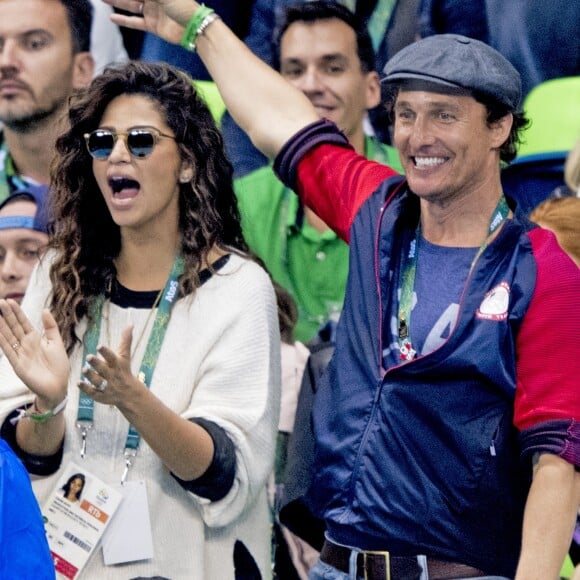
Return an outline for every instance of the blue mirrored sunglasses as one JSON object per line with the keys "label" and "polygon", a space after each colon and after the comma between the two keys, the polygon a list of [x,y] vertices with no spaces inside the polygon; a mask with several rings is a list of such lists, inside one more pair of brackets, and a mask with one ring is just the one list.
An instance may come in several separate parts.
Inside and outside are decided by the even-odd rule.
{"label": "blue mirrored sunglasses", "polygon": [[125,132],[120,132],[110,129],[97,129],[89,133],[84,134],[87,149],[90,155],[95,159],[102,160],[106,160],[111,154],[119,137],[123,139],[127,149],[132,156],[139,159],[143,159],[149,156],[155,148],[158,139],[163,138],[167,138],[175,140],[175,136],[165,134],[153,127],[134,127]]}

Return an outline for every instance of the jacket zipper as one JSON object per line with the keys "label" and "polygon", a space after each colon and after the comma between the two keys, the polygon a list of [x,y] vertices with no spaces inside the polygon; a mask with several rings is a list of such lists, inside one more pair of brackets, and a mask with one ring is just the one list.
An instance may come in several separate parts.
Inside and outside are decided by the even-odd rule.
{"label": "jacket zipper", "polygon": [[[371,414],[367,423],[359,446],[354,464],[349,487],[348,507],[342,519],[344,519],[351,510],[350,506],[354,495],[354,486],[358,476],[361,455],[366,446],[370,428],[372,424],[377,411],[377,407],[382,393],[385,378],[387,373],[406,365],[413,364],[417,359],[404,362],[387,370],[383,368],[382,351],[382,299],[379,268],[379,249],[380,231],[384,212],[394,196],[407,181],[402,181],[384,203],[380,211],[376,230],[374,254],[374,261],[375,279],[378,298],[379,333],[379,382],[375,390],[372,407]],[[476,266],[484,252],[482,252],[473,263],[467,277],[460,297],[457,317],[447,339],[436,349],[430,353],[421,357],[430,356],[434,354],[444,346],[451,338],[458,325],[466,292],[475,270]],[[492,439],[490,446],[490,453],[492,457],[496,455],[495,443]]]}

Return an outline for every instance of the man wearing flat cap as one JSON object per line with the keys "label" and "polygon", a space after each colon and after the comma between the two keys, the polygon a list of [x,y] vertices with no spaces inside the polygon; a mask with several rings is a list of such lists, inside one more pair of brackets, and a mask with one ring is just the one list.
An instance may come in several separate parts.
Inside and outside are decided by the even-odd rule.
{"label": "man wearing flat cap", "polygon": [[106,0],[144,16],[117,17],[117,22],[163,33],[165,39],[193,41],[233,115],[259,148],[274,158],[277,174],[329,225],[350,244],[350,268],[344,309],[338,326],[335,353],[315,398],[313,418],[317,449],[308,505],[326,520],[326,540],[311,579],[434,580],[469,578],[516,578],[520,580],[555,580],[569,546],[580,498],[580,270],[559,247],[553,234],[528,222],[502,193],[499,163],[513,159],[521,127],[519,75],[507,61],[486,44],[456,35],[433,36],[402,49],[386,66],[384,81],[391,94],[394,136],[406,177],[356,154],[334,124],[320,119],[308,100],[250,54],[217,18],[203,15],[194,0]]}

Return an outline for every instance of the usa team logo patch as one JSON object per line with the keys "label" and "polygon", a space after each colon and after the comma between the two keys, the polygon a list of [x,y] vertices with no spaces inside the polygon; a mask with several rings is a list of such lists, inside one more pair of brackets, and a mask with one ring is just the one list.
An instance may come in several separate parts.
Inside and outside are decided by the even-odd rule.
{"label": "usa team logo patch", "polygon": [[487,293],[476,312],[476,317],[480,319],[499,321],[507,319],[509,302],[510,288],[509,284],[506,282],[502,282]]}

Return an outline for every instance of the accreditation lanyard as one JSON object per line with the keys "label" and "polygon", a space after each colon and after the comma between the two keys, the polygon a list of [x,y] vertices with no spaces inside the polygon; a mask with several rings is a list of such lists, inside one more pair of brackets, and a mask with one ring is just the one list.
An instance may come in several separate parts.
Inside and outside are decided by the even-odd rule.
{"label": "accreditation lanyard", "polygon": [[[399,302],[398,323],[398,336],[400,355],[400,359],[406,361],[413,360],[417,354],[412,345],[410,333],[410,323],[414,288],[415,284],[420,238],[420,223],[416,230],[415,237],[410,243],[403,270],[401,290],[401,297]],[[491,217],[487,235],[480,247],[471,265],[470,271],[488,244],[491,236],[508,216],[510,210],[505,197],[502,195]]]}
{"label": "accreditation lanyard", "polygon": [[[153,374],[169,322],[171,311],[178,294],[178,280],[183,270],[183,258],[179,255],[174,262],[171,273],[164,288],[154,322],[140,367],[139,378],[146,387],[150,387]],[[87,364],[87,356],[97,353],[105,296],[102,294],[97,297],[92,309],[92,319],[84,340],[83,369]],[[77,416],[77,426],[80,430],[82,439],[81,448],[81,457],[85,457],[87,432],[92,428],[94,420],[94,400],[80,392]],[[126,440],[124,452],[126,465],[121,481],[124,483],[140,443],[140,435],[134,427],[130,424]]]}

